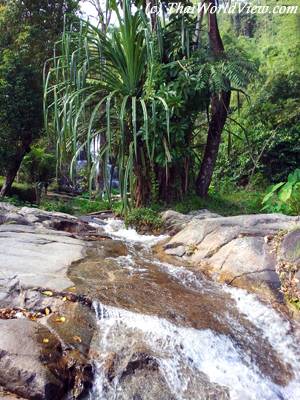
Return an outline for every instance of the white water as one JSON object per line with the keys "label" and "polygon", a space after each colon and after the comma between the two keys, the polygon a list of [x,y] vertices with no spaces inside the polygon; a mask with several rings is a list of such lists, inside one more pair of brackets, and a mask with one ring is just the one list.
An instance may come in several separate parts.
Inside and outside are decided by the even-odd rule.
{"label": "white water", "polygon": [[149,246],[153,245],[157,243],[162,240],[166,239],[169,236],[163,235],[158,236],[150,235],[142,235],[136,232],[136,230],[131,228],[126,229],[124,222],[120,220],[110,218],[106,220],[107,224],[103,226],[105,232],[113,237],[123,239],[130,243],[143,243]]}
{"label": "white water", "polygon": [[[300,382],[292,381],[286,388],[279,387],[261,375],[255,365],[248,366],[241,358],[230,339],[223,335],[217,335],[210,330],[197,330],[190,328],[178,327],[163,319],[151,316],[139,314],[117,308],[104,306],[100,304],[95,304],[102,339],[101,350],[104,354],[113,352],[118,354],[127,339],[133,347],[133,340],[143,341],[157,355],[160,366],[171,389],[178,400],[185,399],[187,381],[183,379],[182,370],[187,368],[191,372],[200,371],[206,374],[211,381],[230,388],[230,399],[235,400],[275,400],[279,399],[294,400],[300,400]],[[282,336],[273,343],[275,348],[285,348],[288,354],[290,342],[286,343],[286,337]],[[103,375],[98,382],[98,389],[102,387]],[[292,363],[296,368],[300,367],[299,360]],[[120,341],[120,331],[124,332],[124,338]],[[275,321],[275,330],[280,329]],[[96,397],[100,400],[106,397]],[[263,319],[258,322],[263,323]]]}
{"label": "white water", "polygon": [[[118,375],[112,382],[108,382],[103,372],[103,366],[107,355],[112,353],[121,354],[127,348],[138,348],[142,345],[149,349],[156,359],[168,385],[177,400],[196,400],[201,399],[190,394],[189,387],[191,381],[199,379],[199,373],[204,373],[210,381],[229,388],[231,400],[300,400],[300,360],[299,343],[291,332],[290,322],[283,318],[271,307],[260,302],[255,295],[250,294],[243,290],[224,286],[222,289],[233,298],[240,313],[257,327],[285,362],[290,363],[293,367],[295,378],[287,387],[280,387],[261,374],[256,365],[252,363],[246,355],[241,356],[241,350],[236,348],[230,338],[224,335],[217,334],[209,329],[201,330],[175,325],[164,319],[153,316],[141,314],[97,303],[94,304],[98,320],[101,355],[97,364],[97,377],[92,399],[103,400],[114,399],[118,390]],[[148,247],[165,237],[142,236],[132,229],[126,230],[121,221],[109,220],[105,228],[106,232],[117,238],[122,238],[131,243],[143,243]],[[196,290],[202,290],[204,283],[191,271],[165,263],[154,261],[159,268],[176,278],[183,284]],[[117,258],[121,268],[135,270],[134,261],[131,256]],[[232,318],[232,324],[236,323]],[[230,315],[226,317],[230,320]]]}

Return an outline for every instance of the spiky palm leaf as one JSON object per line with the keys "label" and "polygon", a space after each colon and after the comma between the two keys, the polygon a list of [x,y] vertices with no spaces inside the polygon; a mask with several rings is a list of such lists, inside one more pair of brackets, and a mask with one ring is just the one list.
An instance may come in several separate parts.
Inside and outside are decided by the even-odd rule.
{"label": "spiky palm leaf", "polygon": [[[82,21],[79,28],[65,31],[61,40],[57,45],[60,49],[60,54],[51,60],[51,67],[45,77],[45,120],[47,124],[49,112],[57,135],[57,156],[60,161],[67,152],[73,151],[73,161],[71,165],[71,174],[74,170],[74,162],[81,149],[87,147],[88,164],[91,174],[96,171],[96,165],[100,160],[105,165],[109,157],[114,142],[118,142],[118,165],[120,176],[121,195],[126,206],[128,189],[133,186],[133,169],[134,159],[137,155],[138,142],[145,144],[149,160],[153,157],[154,151],[149,139],[148,118],[158,101],[165,110],[167,122],[165,135],[166,159],[169,160],[168,144],[169,140],[169,110],[164,98],[146,96],[143,90],[147,69],[151,68],[153,53],[150,39],[151,35],[147,21],[138,9],[132,14],[129,1],[124,1],[123,16],[116,7],[115,11],[118,21],[118,26],[105,33],[89,23]],[[105,143],[94,160],[90,157],[92,140],[105,132]]]}

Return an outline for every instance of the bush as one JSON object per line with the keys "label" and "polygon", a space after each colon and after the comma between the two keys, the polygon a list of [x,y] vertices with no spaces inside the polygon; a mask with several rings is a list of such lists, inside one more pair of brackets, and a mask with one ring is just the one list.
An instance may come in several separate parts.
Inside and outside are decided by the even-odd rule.
{"label": "bush", "polygon": [[131,226],[137,229],[138,231],[143,232],[152,231],[150,232],[158,233],[162,227],[162,220],[160,214],[156,211],[150,208],[137,208],[130,211],[125,218],[125,223],[126,227]]}
{"label": "bush", "polygon": [[262,202],[263,206],[262,210],[265,210],[269,212],[280,212],[288,214],[296,215],[300,214],[300,169],[296,169],[294,172],[289,174],[287,182],[280,182],[276,184],[269,187],[265,196]]}

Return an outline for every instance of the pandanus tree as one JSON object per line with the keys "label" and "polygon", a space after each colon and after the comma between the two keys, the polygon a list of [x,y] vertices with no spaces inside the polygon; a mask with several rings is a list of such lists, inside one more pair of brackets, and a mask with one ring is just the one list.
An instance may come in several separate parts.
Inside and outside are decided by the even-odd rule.
{"label": "pandanus tree", "polygon": [[[51,112],[54,130],[57,134],[57,148],[60,161],[68,150],[73,149],[73,160],[71,164],[71,173],[74,169],[74,162],[81,149],[86,148],[91,180],[100,160],[104,168],[115,148],[120,178],[121,194],[125,207],[127,203],[127,194],[129,190],[137,206],[147,203],[149,194],[150,174],[156,144],[149,138],[149,118],[155,119],[155,110],[158,103],[165,109],[166,129],[161,132],[161,139],[165,146],[165,154],[168,159],[168,124],[169,112],[167,104],[162,97],[147,93],[145,82],[151,73],[153,61],[153,41],[147,20],[139,9],[132,13],[130,1],[125,0],[121,11],[115,4],[111,4],[118,22],[116,26],[112,26],[104,32],[87,21],[80,26],[65,32],[59,45],[60,55],[53,58],[51,66],[45,79],[45,110],[46,122]],[[96,157],[91,158],[91,145],[93,140],[102,136],[104,139]]]}

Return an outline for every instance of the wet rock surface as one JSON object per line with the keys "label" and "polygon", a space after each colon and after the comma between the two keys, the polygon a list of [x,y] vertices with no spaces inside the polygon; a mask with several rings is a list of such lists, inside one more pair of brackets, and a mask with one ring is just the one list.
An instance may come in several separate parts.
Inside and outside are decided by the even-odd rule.
{"label": "wet rock surface", "polygon": [[[165,252],[180,258],[196,266],[215,280],[225,282],[252,290],[267,288],[280,297],[280,280],[276,271],[276,255],[272,252],[273,248],[272,241],[277,234],[284,230],[292,230],[300,226],[300,217],[290,217],[279,214],[261,214],[259,215],[252,215],[229,217],[214,216],[214,218],[208,217],[201,219],[188,217],[189,222],[164,245]],[[299,234],[293,233],[290,238],[288,235],[283,243],[283,251],[290,252],[290,257],[296,257],[295,253],[291,254],[291,247],[299,243]],[[179,215],[178,218],[179,224],[185,216]],[[168,213],[165,217],[168,221]],[[289,249],[284,250],[285,246]]]}
{"label": "wet rock surface", "polygon": [[[7,272],[0,281],[0,399],[15,399],[17,395],[24,399],[69,399],[74,398],[116,400],[170,400],[245,399],[250,389],[249,399],[259,398],[266,400],[293,399],[283,390],[298,379],[296,358],[297,354],[291,339],[291,351],[265,330],[275,319],[279,340],[297,329],[284,316],[280,318],[255,302],[253,309],[262,308],[252,319],[247,302],[253,302],[252,298],[247,298],[239,305],[240,293],[227,291],[223,286],[207,279],[200,268],[193,268],[188,264],[193,257],[206,261],[211,259],[230,276],[232,262],[236,265],[235,273],[242,274],[255,263],[263,263],[273,269],[272,237],[276,235],[280,226],[289,226],[293,220],[264,216],[260,219],[256,216],[243,223],[243,218],[230,220],[203,211],[184,218],[176,225],[176,215],[172,214],[170,232],[181,229],[164,247],[171,254],[175,251],[177,263],[162,263],[155,258],[150,248],[153,240],[131,232],[135,240],[127,240],[124,228],[120,229],[122,240],[118,239],[118,223],[111,223],[111,229],[105,229],[105,223],[97,216],[78,219],[64,214],[52,213],[0,204],[0,250],[3,254]],[[276,286],[277,280],[266,275],[265,281]],[[244,260],[236,263],[242,248]]]}
{"label": "wet rock surface", "polygon": [[75,398],[90,388],[93,376],[92,365],[88,356],[90,343],[95,327],[94,315],[90,308],[90,302],[72,292],[74,283],[67,276],[68,269],[73,262],[84,257],[86,249],[90,243],[82,240],[80,234],[95,233],[95,229],[87,223],[67,214],[46,212],[41,210],[24,207],[20,209],[4,203],[0,203],[0,252],[1,256],[0,301],[0,383],[2,387],[0,395],[5,399],[22,397],[28,399],[62,399],[68,393]]}
{"label": "wet rock surface", "polygon": [[[1,333],[0,342],[0,384],[10,391],[30,399],[60,399],[64,393],[63,386],[63,382],[53,372],[49,366],[57,363],[61,355],[61,350],[59,341],[50,332],[47,328],[33,321],[25,320],[12,320],[0,320],[0,329]],[[47,338],[47,344],[42,343]]]}

